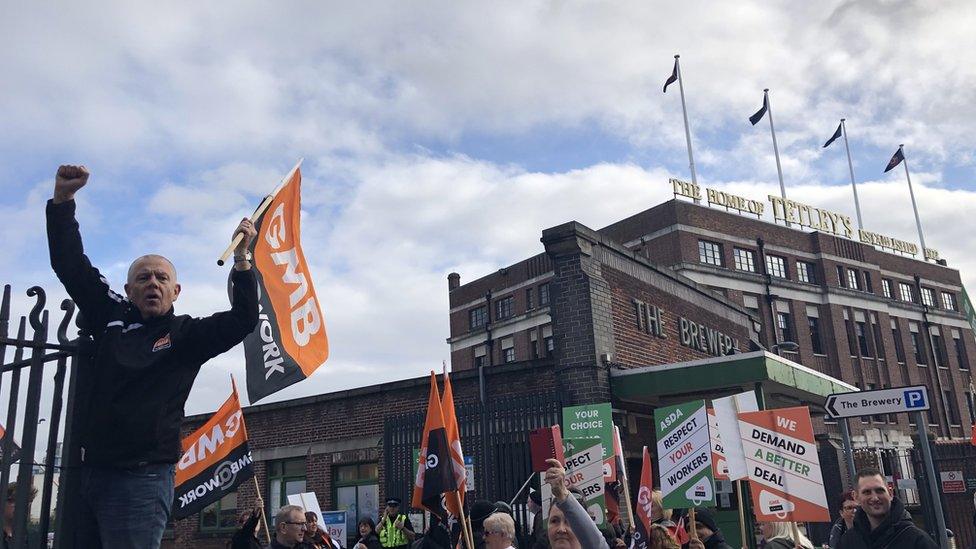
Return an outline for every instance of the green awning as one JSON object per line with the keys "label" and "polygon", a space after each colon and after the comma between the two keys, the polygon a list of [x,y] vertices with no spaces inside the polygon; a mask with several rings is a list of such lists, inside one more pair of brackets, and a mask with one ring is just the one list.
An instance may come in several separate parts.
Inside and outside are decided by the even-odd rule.
{"label": "green awning", "polygon": [[751,352],[696,361],[625,369],[613,369],[611,373],[612,395],[615,400],[658,406],[672,404],[701,398],[711,399],[748,390],[761,389],[766,408],[807,405],[821,412],[827,396],[833,393],[857,391],[856,387],[837,379],[766,351]]}

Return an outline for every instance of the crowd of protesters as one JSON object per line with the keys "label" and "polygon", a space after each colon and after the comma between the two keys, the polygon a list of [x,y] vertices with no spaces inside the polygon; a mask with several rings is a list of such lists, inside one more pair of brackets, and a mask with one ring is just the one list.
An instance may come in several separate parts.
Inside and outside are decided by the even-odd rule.
{"label": "crowd of protesters", "polygon": [[[555,460],[550,460],[551,467],[543,474],[543,480],[551,487],[552,497],[547,511],[539,490],[530,490],[526,503],[531,517],[522,529],[510,505],[501,501],[474,500],[470,505],[469,514],[474,549],[612,549],[632,547],[633,529],[623,528],[619,520],[602,530],[584,506],[581,492],[566,486],[564,467]],[[830,549],[891,548],[930,549],[938,546],[927,533],[915,526],[901,502],[891,495],[881,472],[866,468],[857,474],[854,488],[842,496],[840,516],[831,529],[829,543]],[[416,533],[408,517],[401,512],[399,499],[390,497],[378,525],[369,517],[360,519],[351,549],[451,549],[464,546],[460,524],[443,522],[433,515],[431,524],[423,535]],[[254,511],[241,517],[242,525],[230,546],[234,549],[252,549],[256,547],[299,549],[345,549],[345,540],[331,539],[328,533],[318,527],[316,515],[291,504],[280,509],[271,528],[271,544],[264,546],[259,541],[260,523],[259,518],[263,504],[260,499]],[[703,507],[696,510],[693,531],[689,527],[691,521],[685,512],[663,508],[661,492],[654,490],[651,494],[650,528],[647,534],[647,548],[656,549],[730,549],[712,511]],[[814,545],[795,525],[788,522],[759,522],[757,528],[763,549],[813,549]]]}

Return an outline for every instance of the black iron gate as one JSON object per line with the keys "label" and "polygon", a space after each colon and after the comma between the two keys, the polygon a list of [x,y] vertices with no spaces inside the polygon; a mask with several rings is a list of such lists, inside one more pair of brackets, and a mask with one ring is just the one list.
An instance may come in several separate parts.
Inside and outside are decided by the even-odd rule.
{"label": "black iron gate", "polygon": [[[532,474],[528,438],[528,434],[532,429],[561,423],[562,402],[558,395],[542,394],[530,397],[510,397],[494,399],[485,404],[477,403],[456,406],[462,446],[465,456],[473,459],[475,491],[467,493],[468,502],[477,499],[509,502]],[[387,418],[384,427],[385,494],[409,501],[412,493],[416,460],[415,453],[420,447],[426,410]],[[524,507],[525,491],[519,499],[524,504],[515,506],[516,516],[525,516]]]}
{"label": "black iron gate", "polygon": [[[53,535],[56,548],[73,548],[71,538],[64,533],[74,531],[72,506],[77,488],[75,471],[76,455],[71,435],[73,401],[80,355],[87,337],[69,340],[67,331],[75,310],[74,302],[63,300],[60,307],[64,313],[57,329],[57,343],[49,342],[49,317],[44,289],[36,286],[27,290],[27,295],[34,298],[35,302],[28,316],[20,317],[15,338],[9,337],[11,287],[5,284],[0,307],[0,394],[6,393],[8,408],[3,422],[2,457],[0,464],[0,490],[6,491],[13,466],[17,466],[17,489],[14,495],[15,513],[11,527],[13,535],[12,547],[22,549],[48,546],[48,535]],[[53,363],[55,367],[50,395],[50,416],[42,420],[40,416],[45,369]],[[36,462],[38,423],[48,421],[48,438],[41,463]],[[36,469],[44,469],[39,504],[31,499]],[[57,470],[59,474],[59,489],[53,530],[51,524],[54,475]],[[39,505],[39,519],[35,525],[30,519],[32,505]],[[20,393],[24,371],[27,378],[26,394],[22,399]],[[14,349],[12,361],[6,362],[7,347]],[[0,512],[0,532],[4,527],[5,517]],[[57,458],[59,444],[62,451],[60,462]],[[32,333],[28,337],[28,323]],[[17,416],[23,412],[23,421]]]}

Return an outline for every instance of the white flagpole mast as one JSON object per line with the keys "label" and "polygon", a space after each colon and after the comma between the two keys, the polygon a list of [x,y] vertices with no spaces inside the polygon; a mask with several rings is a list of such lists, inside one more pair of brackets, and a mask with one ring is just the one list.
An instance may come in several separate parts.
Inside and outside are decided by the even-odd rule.
{"label": "white flagpole mast", "polygon": [[693,155],[689,124],[683,87],[683,83],[682,72],[680,68],[679,59],[680,55],[674,55],[678,75],[678,79],[683,115],[686,138],[692,181],[696,186],[698,184],[696,170]]}
{"label": "white flagpole mast", "polygon": [[919,215],[909,173],[908,163],[903,150],[904,145],[900,143],[899,148],[902,154],[902,160],[904,167],[912,204],[922,251],[923,261],[925,258],[925,253],[926,247]]}
{"label": "white flagpole mast", "polygon": [[782,198],[785,200],[786,198],[785,186],[783,176],[774,126],[772,109],[768,97],[769,88],[764,89],[764,99],[766,103],[774,150],[777,169]]}
{"label": "white flagpole mast", "polygon": [[843,117],[840,121],[846,149],[853,192],[857,216],[859,230],[863,230],[863,224],[862,217],[856,185],[855,177],[846,129],[845,119]]}

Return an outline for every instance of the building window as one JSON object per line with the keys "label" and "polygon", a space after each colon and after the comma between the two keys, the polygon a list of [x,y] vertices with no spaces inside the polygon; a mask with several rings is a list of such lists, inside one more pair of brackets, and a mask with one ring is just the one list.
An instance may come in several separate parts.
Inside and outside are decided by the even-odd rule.
{"label": "building window", "polygon": [[847,287],[854,290],[860,290],[858,271],[854,269],[847,269]]}
{"label": "building window", "polygon": [[910,302],[914,302],[914,298],[911,285],[903,282],[899,282],[900,299],[903,301]]}
{"label": "building window", "polygon": [[851,321],[846,318],[844,319],[845,325],[845,331],[847,335],[850,357],[857,357],[857,348],[855,342],[855,338],[854,333],[851,326]]}
{"label": "building window", "polygon": [[974,413],[976,413],[976,410],[974,410],[974,406],[973,397],[972,393],[968,392],[964,393],[968,411],[971,418],[974,417]]}
{"label": "building window", "polygon": [[718,243],[703,240],[699,240],[698,245],[700,262],[707,264],[719,266],[723,266],[722,255],[722,245]]}
{"label": "building window", "polygon": [[947,353],[941,336],[937,334],[931,334],[933,350],[938,360],[938,366],[941,368],[948,368]]}
{"label": "building window", "polygon": [[487,306],[481,306],[469,311],[470,330],[474,330],[482,327],[487,324]]}
{"label": "building window", "polygon": [[814,269],[814,265],[812,263],[801,261],[797,261],[797,277],[798,281],[812,284],[817,282]]}
{"label": "building window", "polygon": [[529,331],[530,337],[530,359],[538,359],[539,357],[538,334],[538,330],[534,329]]}
{"label": "building window", "polygon": [[929,307],[935,307],[935,294],[932,289],[923,287],[921,290],[922,300],[923,304]]}
{"label": "building window", "polygon": [[734,257],[735,269],[750,272],[756,272],[755,251],[738,248],[734,248]]}
{"label": "building window", "polygon": [[554,354],[554,341],[551,326],[543,326],[542,331],[543,343],[546,357],[552,357]]}
{"label": "building window", "polygon": [[786,260],[782,257],[773,255],[766,255],[766,264],[767,272],[770,276],[780,278],[787,278]]}
{"label": "building window", "polygon": [[857,321],[855,324],[855,333],[857,340],[858,348],[862,357],[871,357],[871,354],[868,345],[865,322]]}
{"label": "building window", "polygon": [[910,331],[910,339],[913,353],[916,364],[923,366],[927,366],[927,359],[925,358],[924,347],[917,331]]}
{"label": "building window", "polygon": [[218,501],[204,508],[200,513],[199,525],[201,531],[233,531],[239,526],[236,524],[238,511],[237,496],[237,491],[228,493]]}
{"label": "building window", "polygon": [[487,360],[487,349],[486,345],[480,345],[474,348],[474,366],[477,368],[483,367],[488,365]]}
{"label": "building window", "polygon": [[550,283],[546,283],[539,286],[539,307],[549,305],[550,301]]}
{"label": "building window", "polygon": [[786,342],[788,341],[795,342],[792,329],[791,318],[789,313],[777,312],[776,316],[777,320],[777,327],[780,333],[780,342]]}
{"label": "building window", "polygon": [[287,496],[306,492],[306,461],[304,457],[290,459],[269,461],[267,466],[269,487],[268,497],[265,499],[268,516],[272,516],[283,506],[288,504]]}
{"label": "building window", "polygon": [[496,311],[495,317],[496,321],[509,318],[513,315],[513,309],[514,299],[512,295],[495,302]]}
{"label": "building window", "polygon": [[526,307],[526,311],[530,311],[534,308],[533,301],[533,292],[532,288],[527,288],[525,291]]}
{"label": "building window", "polygon": [[957,309],[954,295],[943,291],[941,295],[943,308],[947,310],[956,311]]}
{"label": "building window", "polygon": [[946,390],[943,393],[943,398],[949,417],[950,425],[959,425],[961,424],[958,406],[953,394],[952,391]]}
{"label": "building window", "polygon": [[845,275],[845,270],[843,266],[838,265],[837,267],[838,285],[841,287],[847,287],[847,281]]}
{"label": "building window", "polygon": [[808,317],[809,334],[811,339],[812,349],[814,354],[824,354],[819,322],[819,318],[815,317]]}
{"label": "building window", "polygon": [[865,285],[865,290],[870,293],[874,293],[873,288],[872,279],[868,271],[864,271],[863,273]]}
{"label": "building window", "polygon": [[956,336],[953,338],[955,350],[957,357],[957,362],[961,370],[968,370],[969,368],[968,360],[963,340],[960,337]]}
{"label": "building window", "polygon": [[[335,466],[335,490],[337,510],[346,510],[346,532],[356,532],[358,520],[364,517],[370,517],[374,522],[378,521],[379,514],[378,483],[378,463],[362,463],[358,464]],[[346,540],[337,540],[342,543]],[[416,458],[414,462],[416,468]]]}
{"label": "building window", "polygon": [[880,359],[885,359],[885,347],[883,341],[880,325],[876,323],[876,319],[872,318],[871,328],[874,336],[874,347],[876,351],[876,356]]}
{"label": "building window", "polygon": [[504,363],[509,363],[515,361],[515,356],[514,339],[515,338],[511,337],[501,339],[502,358]]}
{"label": "building window", "polygon": [[892,294],[891,281],[887,279],[882,279],[882,288],[884,297],[888,298],[892,298]]}
{"label": "building window", "polygon": [[899,328],[895,324],[892,328],[892,336],[894,340],[896,357],[897,361],[901,363],[906,363],[905,352]]}

